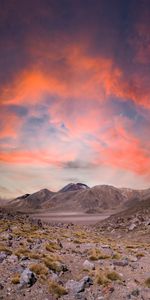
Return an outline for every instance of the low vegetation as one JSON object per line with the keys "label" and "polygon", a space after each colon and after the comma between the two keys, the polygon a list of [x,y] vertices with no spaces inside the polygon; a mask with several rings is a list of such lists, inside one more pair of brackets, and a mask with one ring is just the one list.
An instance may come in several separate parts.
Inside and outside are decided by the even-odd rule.
{"label": "low vegetation", "polygon": [[150,288],[150,277],[148,277],[145,281],[145,285],[149,288]]}
{"label": "low vegetation", "polygon": [[107,278],[112,281],[122,281],[122,278],[121,277],[117,272],[113,271],[112,272],[108,272],[106,275]]}
{"label": "low vegetation", "polygon": [[101,252],[101,250],[97,248],[94,248],[90,250],[89,253],[89,259],[95,261],[93,260],[106,259],[110,258],[110,256],[106,254]]}
{"label": "low vegetation", "polygon": [[15,273],[11,280],[11,283],[15,284],[19,284],[20,282],[20,275],[18,272],[16,275]]}
{"label": "low vegetation", "polygon": [[58,299],[59,298],[62,296],[67,294],[67,290],[61,285],[54,281],[50,281],[48,285],[49,287],[49,292]]}
{"label": "low vegetation", "polygon": [[48,273],[48,269],[44,264],[40,263],[36,264],[34,264],[30,265],[29,269],[37,275],[47,275]]}

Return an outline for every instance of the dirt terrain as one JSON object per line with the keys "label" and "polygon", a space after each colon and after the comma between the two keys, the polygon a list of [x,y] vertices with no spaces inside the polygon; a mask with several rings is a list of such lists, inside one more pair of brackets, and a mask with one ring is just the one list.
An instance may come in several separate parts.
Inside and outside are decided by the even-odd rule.
{"label": "dirt terrain", "polygon": [[[150,299],[150,235],[149,205],[146,209],[146,211],[140,208],[132,212],[132,218],[129,220],[118,215],[109,218],[91,226],[76,224],[68,224],[60,222],[54,224],[46,223],[38,219],[33,219],[33,215],[27,216],[17,213],[9,213],[1,209],[0,216],[0,300],[19,300],[23,299],[44,300],[54,300],[59,298],[63,300],[73,300],[77,299],[86,300],[123,300],[127,299],[140,300],[146,300]],[[69,217],[74,221],[74,214]]]}

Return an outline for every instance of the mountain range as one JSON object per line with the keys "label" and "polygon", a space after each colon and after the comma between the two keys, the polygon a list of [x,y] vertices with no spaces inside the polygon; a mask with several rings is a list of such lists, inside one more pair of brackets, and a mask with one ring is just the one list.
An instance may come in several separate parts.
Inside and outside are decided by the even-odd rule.
{"label": "mountain range", "polygon": [[106,185],[98,185],[91,188],[85,184],[81,183],[70,183],[57,192],[54,192],[47,189],[43,189],[32,194],[26,194],[18,197],[10,201],[8,206],[13,209],[14,208],[20,211],[24,211],[33,210],[34,212],[40,210],[44,210],[47,212],[68,212],[97,213],[101,213],[105,211],[115,212],[120,211],[132,207],[136,205],[141,201],[150,197],[150,189],[140,190],[136,190],[125,188],[117,188],[112,186]]}

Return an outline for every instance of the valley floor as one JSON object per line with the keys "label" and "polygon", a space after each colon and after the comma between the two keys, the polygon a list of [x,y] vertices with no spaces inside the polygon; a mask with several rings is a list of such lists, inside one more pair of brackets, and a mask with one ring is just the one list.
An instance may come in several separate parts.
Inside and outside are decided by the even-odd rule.
{"label": "valley floor", "polygon": [[32,216],[34,218],[39,219],[39,217],[42,221],[50,223],[57,223],[59,222],[64,223],[68,223],[87,225],[95,224],[100,221],[109,217],[110,214],[106,213],[100,214],[91,214],[81,213],[65,212],[59,213],[61,212],[54,213],[48,212],[40,213],[40,212],[37,214],[33,213]]}
{"label": "valley floor", "polygon": [[126,230],[107,230],[100,226],[88,226],[77,224],[47,224],[38,220],[33,220],[28,216],[8,213],[1,210],[0,213],[0,300],[20,300],[24,299],[43,300],[54,300],[59,298],[63,300],[73,300],[77,299],[86,300],[123,300],[127,299],[140,300],[146,300],[150,299],[150,242],[149,237],[150,232],[148,228],[141,228],[137,233],[136,228],[129,232]]}

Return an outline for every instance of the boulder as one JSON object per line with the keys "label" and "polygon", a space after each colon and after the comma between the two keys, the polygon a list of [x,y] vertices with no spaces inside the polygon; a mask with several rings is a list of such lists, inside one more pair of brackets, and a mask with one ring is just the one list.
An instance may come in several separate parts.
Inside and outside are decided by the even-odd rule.
{"label": "boulder", "polygon": [[33,272],[28,269],[25,269],[21,275],[20,280],[20,288],[27,286],[31,287],[37,280],[36,276]]}
{"label": "boulder", "polygon": [[93,280],[88,276],[85,276],[85,277],[78,282],[78,281],[73,280],[69,280],[66,284],[66,289],[73,293],[74,294],[76,294],[84,291],[86,287],[88,287],[93,284]]}

